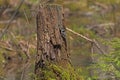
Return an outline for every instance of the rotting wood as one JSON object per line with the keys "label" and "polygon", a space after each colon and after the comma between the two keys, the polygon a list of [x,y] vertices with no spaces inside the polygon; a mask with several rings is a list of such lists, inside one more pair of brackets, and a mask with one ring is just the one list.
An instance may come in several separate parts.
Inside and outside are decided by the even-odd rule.
{"label": "rotting wood", "polygon": [[61,66],[66,67],[68,63],[69,65],[67,50],[66,37],[65,33],[66,29],[64,23],[64,16],[62,7],[58,5],[43,5],[45,6],[40,5],[39,8],[39,10],[36,18],[37,24],[37,53],[35,69],[35,73],[39,73],[40,71],[40,69],[45,68],[43,67],[48,66],[52,63],[57,64]]}

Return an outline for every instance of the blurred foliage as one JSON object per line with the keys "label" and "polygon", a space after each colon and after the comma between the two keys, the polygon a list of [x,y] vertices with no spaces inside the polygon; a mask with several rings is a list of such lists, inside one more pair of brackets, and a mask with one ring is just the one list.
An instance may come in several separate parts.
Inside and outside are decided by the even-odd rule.
{"label": "blurred foliage", "polygon": [[[110,41],[104,41],[104,43],[110,46],[112,50],[110,51],[111,52],[104,55],[100,55],[98,54],[94,55],[98,57],[97,61],[95,61],[95,62],[90,68],[94,70],[93,73],[92,79],[100,79],[101,78],[103,80],[115,79],[116,80],[120,78],[120,39],[119,38],[115,38]],[[102,75],[101,77],[99,76]]]}
{"label": "blurred foliage", "polygon": [[[66,20],[66,27],[68,27],[77,32],[84,35],[89,38],[95,39],[99,39],[99,41],[102,37],[98,35],[95,31],[88,28],[85,26],[89,26],[91,28],[90,26],[98,25],[104,23],[115,23],[115,26],[112,26],[112,28],[117,27],[117,30],[119,30],[120,12],[119,10],[120,6],[120,0],[56,0],[55,3],[63,5],[65,13],[68,16],[65,16]],[[14,41],[15,42],[13,43],[18,45],[20,41],[24,40],[26,43],[27,41],[31,44],[35,46],[36,46],[36,27],[35,16],[37,13],[36,8],[39,4],[39,0],[26,0],[26,1],[22,6],[20,9],[18,14],[15,19],[16,21],[16,23],[11,23],[11,26],[9,30],[8,29],[8,33],[3,36],[2,41],[6,42],[10,40]],[[89,58],[91,58],[91,54],[90,50],[91,44],[83,39],[78,37],[75,35],[69,32],[68,31],[67,37],[68,35],[68,44],[70,48],[69,51],[71,54],[76,55],[73,61],[74,66],[79,65],[78,73],[86,79],[84,80],[92,80],[94,79],[90,79],[90,73],[89,69],[87,69],[91,64]],[[120,51],[120,40],[117,38],[107,42],[113,49],[106,57],[102,55],[96,55],[100,57],[99,58],[100,62],[95,64],[95,68],[101,68],[99,69],[106,73],[110,72],[115,75],[113,76],[115,77],[120,77],[120,73],[119,71],[115,69],[113,65],[111,65],[111,61],[116,66],[119,68],[120,66],[120,53],[119,55]],[[5,21],[10,19],[17,6],[16,4],[18,4],[20,0],[0,0],[0,7],[5,6],[7,6],[11,10],[12,8],[12,11],[7,13],[2,14],[2,15],[0,19],[1,21],[5,20]],[[2,65],[6,62],[4,58],[3,57],[2,53],[5,52],[10,55],[11,54],[4,49],[0,49],[0,66],[4,66]],[[67,73],[69,72],[65,70],[65,71],[63,74],[60,72],[64,70],[60,68],[59,72],[63,75],[64,78],[70,78],[70,74]],[[81,56],[81,63],[83,58],[84,59],[82,64],[86,63],[88,65],[86,66],[82,65],[77,63],[77,58],[79,59]],[[34,48],[30,48],[30,55],[35,56],[33,55],[37,52],[36,51]],[[8,24],[6,23],[0,23],[0,31],[1,33],[4,28],[4,25]],[[2,75],[4,74],[3,67],[0,67],[0,76],[4,76]],[[106,33],[102,35],[107,35],[103,38],[105,38],[109,36],[111,39],[111,34]],[[14,39],[11,35],[10,37],[10,32],[14,32],[12,33],[16,36],[15,37]],[[22,56],[25,60],[26,59],[26,55],[21,52]],[[100,76],[96,75],[99,73],[96,73],[93,77],[93,78],[97,78]],[[50,77],[52,76],[47,76],[52,73],[50,72],[47,73],[45,70],[48,75],[45,76]],[[119,31],[117,32],[117,36],[120,36]],[[111,27],[109,26],[103,26],[106,28]],[[101,30],[100,34],[102,32]],[[55,68],[57,67],[55,66],[54,66]]]}

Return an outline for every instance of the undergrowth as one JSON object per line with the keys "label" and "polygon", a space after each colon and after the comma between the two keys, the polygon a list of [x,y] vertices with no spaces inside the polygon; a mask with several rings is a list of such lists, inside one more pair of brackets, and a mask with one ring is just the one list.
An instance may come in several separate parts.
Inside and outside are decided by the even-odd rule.
{"label": "undergrowth", "polygon": [[41,70],[42,74],[45,74],[43,76],[39,78],[39,76],[34,78],[37,80],[84,80],[82,76],[80,76],[80,75],[77,71],[73,70],[75,69],[70,66],[66,69],[61,67],[62,66],[59,66],[54,64],[49,65],[51,66],[46,67],[46,68]]}

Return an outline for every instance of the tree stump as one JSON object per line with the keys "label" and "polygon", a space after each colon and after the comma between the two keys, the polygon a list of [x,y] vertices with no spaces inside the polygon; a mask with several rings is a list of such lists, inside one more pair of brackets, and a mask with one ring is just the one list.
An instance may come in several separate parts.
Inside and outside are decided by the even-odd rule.
{"label": "tree stump", "polygon": [[39,9],[36,19],[37,25],[37,54],[35,66],[35,72],[37,75],[41,75],[41,70],[44,69],[52,64],[54,64],[60,66],[64,68],[67,68],[69,63],[68,58],[67,48],[66,37],[66,29],[64,23],[64,19],[63,8],[61,6],[57,5],[41,5],[40,4]]}

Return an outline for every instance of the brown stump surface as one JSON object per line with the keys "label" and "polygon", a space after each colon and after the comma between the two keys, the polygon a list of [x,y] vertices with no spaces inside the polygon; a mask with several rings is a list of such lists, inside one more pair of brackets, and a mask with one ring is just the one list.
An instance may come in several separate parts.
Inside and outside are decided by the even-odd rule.
{"label": "brown stump surface", "polygon": [[64,23],[64,19],[63,8],[61,6],[57,5],[47,5],[43,6],[39,6],[39,9],[38,14],[36,18],[37,24],[37,53],[35,69],[36,74],[40,72],[40,68],[41,69],[45,67],[51,65],[49,64],[54,64],[59,65],[65,68],[67,67],[68,61],[67,46],[66,41],[66,37],[65,33],[66,31]]}

